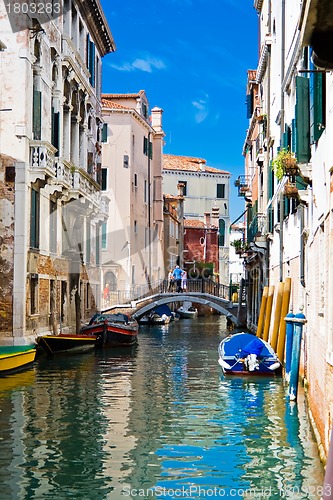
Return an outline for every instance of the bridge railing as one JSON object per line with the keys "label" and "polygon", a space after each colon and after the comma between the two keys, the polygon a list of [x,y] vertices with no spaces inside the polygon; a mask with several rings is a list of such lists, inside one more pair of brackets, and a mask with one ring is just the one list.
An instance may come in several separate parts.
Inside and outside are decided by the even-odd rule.
{"label": "bridge railing", "polygon": [[[133,301],[137,301],[152,295],[164,293],[171,293],[176,291],[176,287],[172,288],[168,287],[168,283],[167,280],[159,280],[148,284],[133,286],[127,290],[118,290],[110,292],[109,299],[103,301],[103,307],[105,308],[123,304],[129,304]],[[217,283],[209,279],[188,279],[186,285],[186,292],[199,293],[207,293],[230,301],[230,286]]]}

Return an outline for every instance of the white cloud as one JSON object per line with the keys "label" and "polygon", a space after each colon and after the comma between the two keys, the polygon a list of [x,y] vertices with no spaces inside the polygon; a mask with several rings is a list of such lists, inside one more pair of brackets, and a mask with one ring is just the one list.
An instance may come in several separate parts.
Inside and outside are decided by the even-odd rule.
{"label": "white cloud", "polygon": [[131,62],[126,62],[121,65],[111,64],[110,66],[119,71],[127,71],[127,72],[139,70],[145,72],[152,73],[154,69],[163,69],[166,67],[163,61],[159,59],[149,56],[145,58],[138,58]]}
{"label": "white cloud", "polygon": [[195,116],[195,120],[197,123],[201,123],[207,118],[208,114],[208,105],[207,100],[202,98],[203,99],[195,100],[197,101],[192,101],[192,104],[196,111]]}

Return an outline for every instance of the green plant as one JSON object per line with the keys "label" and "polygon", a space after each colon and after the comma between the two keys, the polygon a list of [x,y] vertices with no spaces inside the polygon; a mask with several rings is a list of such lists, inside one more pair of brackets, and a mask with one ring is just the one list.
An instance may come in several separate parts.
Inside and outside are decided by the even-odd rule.
{"label": "green plant", "polygon": [[275,175],[280,182],[284,175],[296,175],[298,170],[297,165],[297,161],[295,155],[287,148],[282,148],[277,154],[275,158],[273,159],[272,164],[272,169]]}
{"label": "green plant", "polygon": [[236,249],[241,249],[244,245],[244,243],[242,238],[238,239],[237,239],[230,242],[230,246],[232,246]]}

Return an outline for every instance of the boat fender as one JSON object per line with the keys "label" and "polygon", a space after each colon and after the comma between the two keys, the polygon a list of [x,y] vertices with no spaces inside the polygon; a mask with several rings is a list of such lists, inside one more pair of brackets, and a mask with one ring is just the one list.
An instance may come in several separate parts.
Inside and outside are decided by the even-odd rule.
{"label": "boat fender", "polygon": [[219,358],[218,361],[219,364],[222,368],[227,369],[231,369],[231,367],[228,363],[223,360],[224,359]]}
{"label": "boat fender", "polygon": [[269,369],[273,371],[277,369],[281,366],[280,362],[276,362],[269,366]]}

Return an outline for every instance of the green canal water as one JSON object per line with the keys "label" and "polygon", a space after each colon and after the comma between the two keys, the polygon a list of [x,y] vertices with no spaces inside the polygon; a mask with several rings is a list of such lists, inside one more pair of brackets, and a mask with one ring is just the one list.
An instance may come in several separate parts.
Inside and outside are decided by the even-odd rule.
{"label": "green canal water", "polygon": [[217,362],[217,345],[225,335],[225,317],[214,316],[192,320],[181,320],[166,326],[140,328],[138,346],[130,350],[110,350],[76,356],[64,356],[51,359],[39,358],[31,370],[0,380],[0,499],[84,499],[88,500],[138,498],[269,498],[273,499],[286,498],[298,499],[319,498],[323,481],[323,471],[309,423],[302,392],[297,405],[288,403],[282,381],[279,377],[265,378],[224,377]]}

